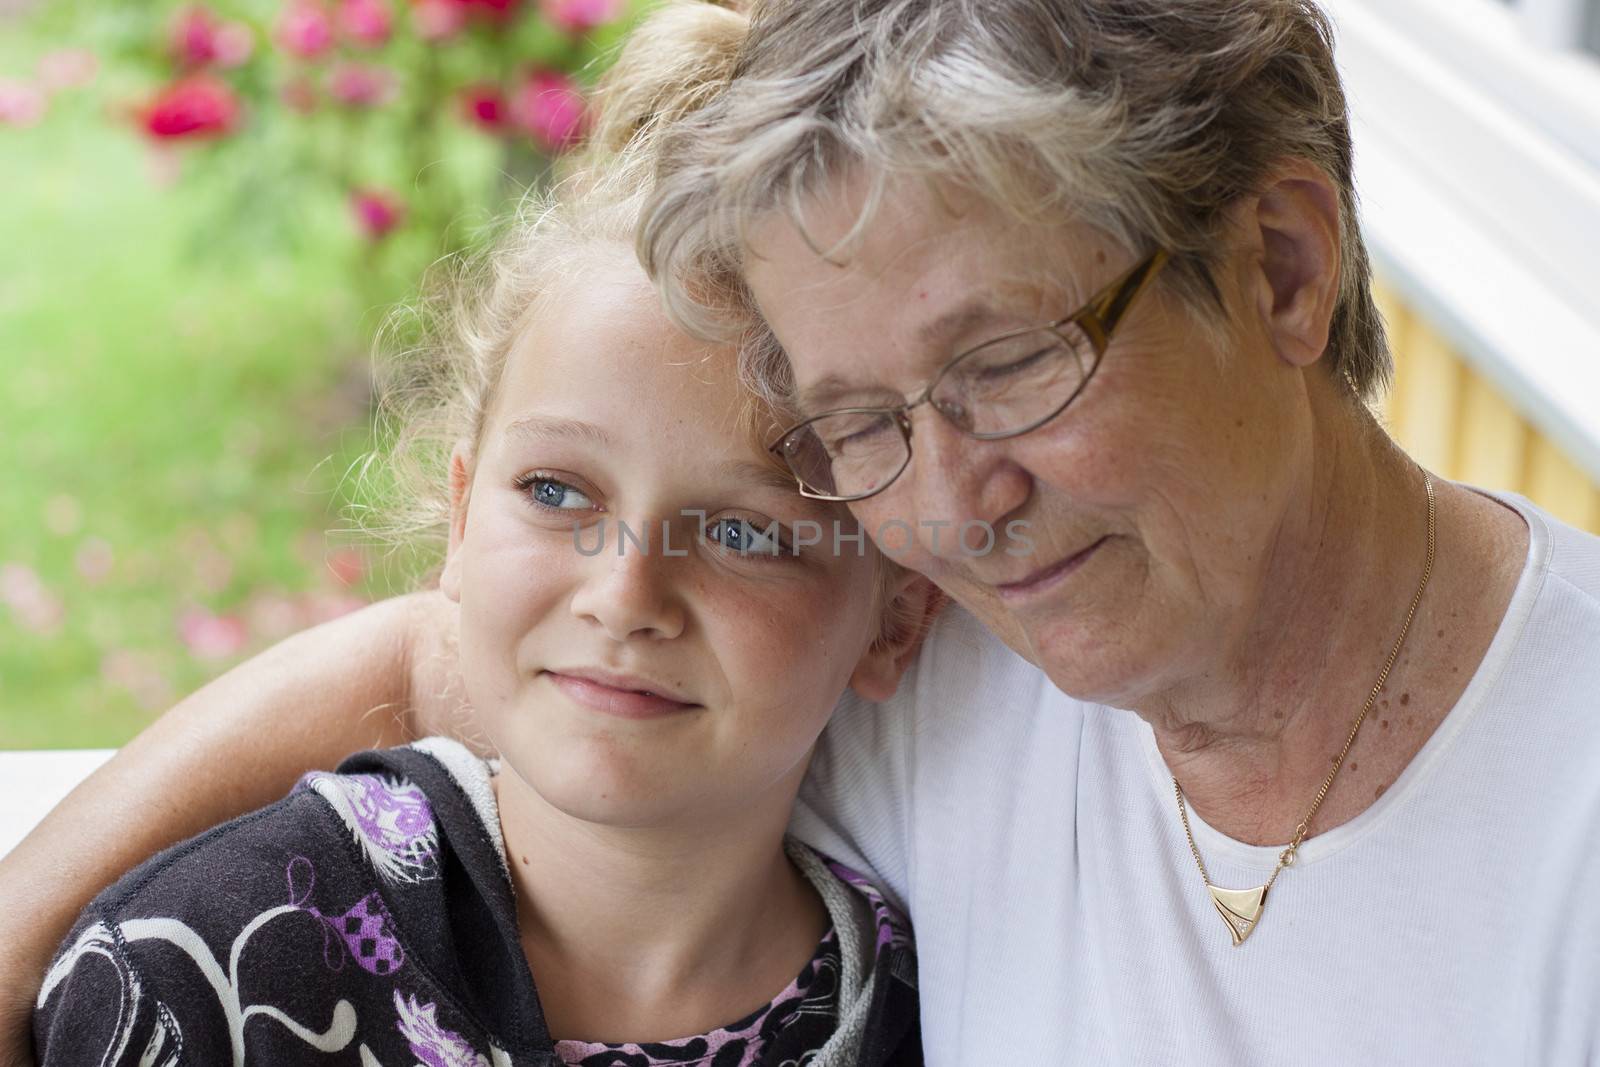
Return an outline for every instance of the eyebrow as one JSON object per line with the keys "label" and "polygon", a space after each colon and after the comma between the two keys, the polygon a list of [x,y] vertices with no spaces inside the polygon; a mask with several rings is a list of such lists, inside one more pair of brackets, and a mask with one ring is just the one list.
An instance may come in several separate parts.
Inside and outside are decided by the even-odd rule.
{"label": "eyebrow", "polygon": [[[575,419],[526,414],[507,425],[506,436],[530,438],[541,441],[556,440],[574,441],[608,447],[612,444],[611,438],[598,425]],[[794,476],[774,465],[751,460],[733,460],[720,465],[719,474],[726,479],[793,494],[798,494]]]}
{"label": "eyebrow", "polygon": [[919,327],[916,334],[919,343],[930,348],[945,344],[982,322],[1000,318],[995,308],[984,300],[974,299],[963,303]]}
{"label": "eyebrow", "polygon": [[[916,332],[916,341],[925,352],[938,352],[937,359],[927,359],[929,376],[955,353],[944,351],[952,338],[957,337],[984,321],[997,320],[1000,316],[992,306],[984,300],[974,299],[958,306],[919,327]],[[836,374],[830,374],[801,390],[798,397],[799,406],[804,413],[813,414],[839,406],[839,401],[850,394],[879,393],[898,402],[905,398],[890,387],[855,382]]]}
{"label": "eyebrow", "polygon": [[609,447],[611,439],[599,426],[580,420],[538,415],[524,415],[512,421],[506,428],[506,437],[528,438],[539,441],[563,440]]}
{"label": "eyebrow", "polygon": [[882,393],[887,397],[897,397],[893,390],[882,386],[870,386],[848,380],[836,374],[830,374],[801,390],[797,399],[798,406],[803,414],[810,415],[839,406],[839,401],[850,394],[870,392]]}

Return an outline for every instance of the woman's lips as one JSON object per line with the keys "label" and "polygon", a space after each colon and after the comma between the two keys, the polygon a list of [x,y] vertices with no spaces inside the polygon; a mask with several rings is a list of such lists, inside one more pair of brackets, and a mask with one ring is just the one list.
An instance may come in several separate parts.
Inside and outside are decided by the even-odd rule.
{"label": "woman's lips", "polygon": [[1022,600],[1048,590],[1079,568],[1108,540],[1110,535],[1106,535],[1074,554],[1041,569],[1016,582],[999,584],[996,588],[1002,598],[1011,601]]}
{"label": "woman's lips", "polygon": [[546,673],[553,683],[575,702],[600,713],[631,719],[651,719],[690,709],[698,706],[651,692],[615,686],[577,675],[548,671]]}

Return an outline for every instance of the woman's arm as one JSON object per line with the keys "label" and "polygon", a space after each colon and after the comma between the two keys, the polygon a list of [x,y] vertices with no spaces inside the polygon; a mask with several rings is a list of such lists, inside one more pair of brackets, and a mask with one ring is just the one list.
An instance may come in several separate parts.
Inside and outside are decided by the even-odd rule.
{"label": "woman's arm", "polygon": [[0,1067],[30,1064],[29,1016],[45,967],[80,912],[100,890],[153,853],[183,838],[282,797],[305,770],[332,767],[352,751],[400,743],[430,732],[460,732],[462,705],[455,673],[453,605],[435,591],[385,601],[291,637],[192,694],[159,719],[72,792],[0,865]]}

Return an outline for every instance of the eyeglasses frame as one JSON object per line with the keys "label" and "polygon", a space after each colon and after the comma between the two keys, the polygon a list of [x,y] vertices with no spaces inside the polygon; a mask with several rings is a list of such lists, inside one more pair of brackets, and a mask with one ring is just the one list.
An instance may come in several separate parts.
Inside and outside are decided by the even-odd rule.
{"label": "eyeglasses frame", "polygon": [[[1050,323],[1010,330],[962,351],[946,362],[915,399],[890,407],[849,407],[834,409],[814,415],[786,429],[767,449],[784,461],[794,475],[801,496],[814,500],[847,503],[867,499],[884,491],[898,479],[913,459],[911,411],[926,403],[961,432],[974,439],[983,441],[1002,440],[1028,434],[1061,414],[1083,392],[1101,364],[1113,333],[1128,309],[1172,257],[1160,247],[1122,275],[1112,281],[1077,310]],[[965,428],[945,406],[932,400],[932,394],[951,371],[974,353],[1016,337],[1040,331],[1056,332],[1070,323],[1082,329],[1095,353],[1094,361],[1075,390],[1056,408],[1022,428],[982,434]],[[852,495],[824,494],[811,489],[789,464],[781,448],[791,436],[820,420],[844,414],[893,415],[904,440],[906,457],[900,468],[870,492]]]}

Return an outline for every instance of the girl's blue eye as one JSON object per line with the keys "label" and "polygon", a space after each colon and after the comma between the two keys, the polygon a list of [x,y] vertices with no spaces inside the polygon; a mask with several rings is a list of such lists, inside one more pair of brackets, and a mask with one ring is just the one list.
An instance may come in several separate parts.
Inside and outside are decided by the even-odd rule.
{"label": "girl's blue eye", "polygon": [[584,494],[570,485],[553,479],[535,477],[527,480],[524,487],[535,503],[552,509],[567,510],[589,509],[594,507],[593,502]]}
{"label": "girl's blue eye", "polygon": [[774,522],[764,529],[750,520],[737,518],[724,518],[709,524],[706,529],[707,538],[738,555],[777,557],[783,555],[785,549],[779,533],[779,526]]}

